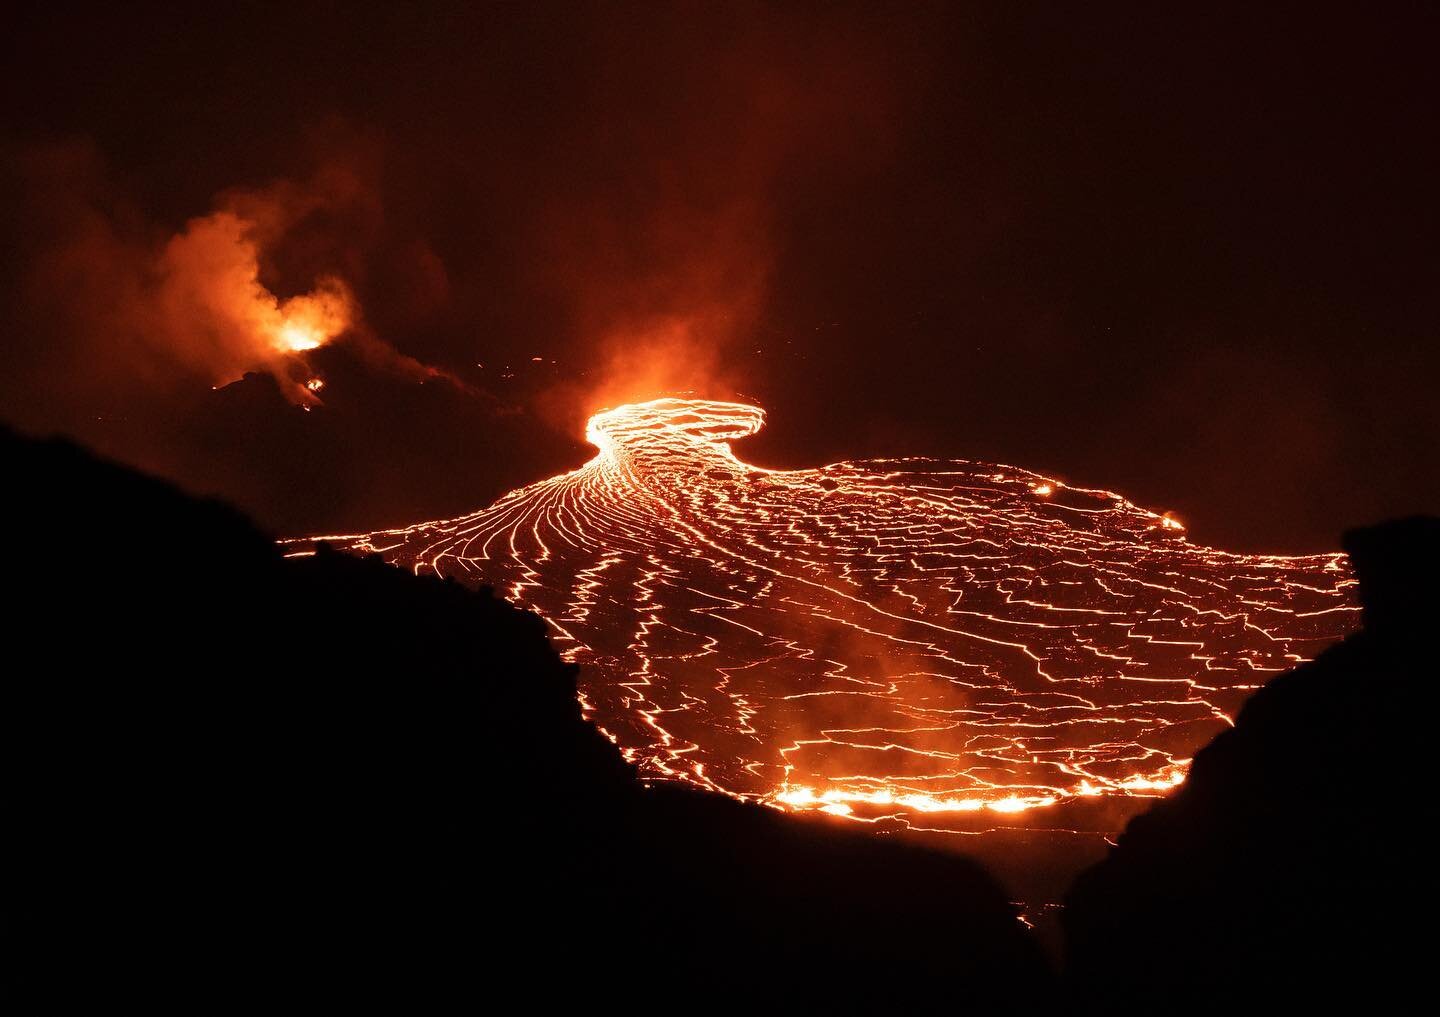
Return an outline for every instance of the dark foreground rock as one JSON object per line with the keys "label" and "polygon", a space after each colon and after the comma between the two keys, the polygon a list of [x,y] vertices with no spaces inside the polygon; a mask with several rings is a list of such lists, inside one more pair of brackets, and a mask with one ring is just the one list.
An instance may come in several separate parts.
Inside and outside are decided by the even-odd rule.
{"label": "dark foreground rock", "polygon": [[542,622],[490,595],[335,553],[284,559],[269,539],[224,505],[197,500],[68,446],[0,435],[6,568],[6,664],[0,688],[7,789],[3,908],[6,1013],[424,1010],[569,1004],[651,1010],[934,1005],[984,1012],[1037,1011],[1050,1003],[1051,976],[997,884],[968,861],[702,794],[642,788],[610,742],[579,716],[572,670],[549,647]]}
{"label": "dark foreground rock", "polygon": [[1068,896],[1065,914],[1071,988],[1085,1009],[1117,1013],[1251,1010],[1262,1005],[1294,1008],[1362,1001],[1374,1012],[1404,1012],[1428,980],[1436,895],[1432,826],[1437,694],[1436,641],[1440,616],[1440,519],[1415,518],[1354,532],[1344,540],[1360,583],[1364,629],[1309,663],[1271,681],[1247,702],[1234,725],[1198,754],[1183,790],[1132,821],[1108,859],[1082,875]]}

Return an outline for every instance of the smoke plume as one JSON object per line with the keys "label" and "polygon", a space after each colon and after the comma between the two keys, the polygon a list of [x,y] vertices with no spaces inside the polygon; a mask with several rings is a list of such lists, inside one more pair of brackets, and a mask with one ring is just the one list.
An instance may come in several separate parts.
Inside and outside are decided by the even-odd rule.
{"label": "smoke plume", "polygon": [[336,341],[352,344],[363,359],[404,376],[421,378],[439,373],[395,351],[368,330],[347,274],[357,267],[338,241],[310,242],[311,223],[363,222],[378,217],[378,197],[360,173],[344,166],[327,166],[303,182],[281,180],[265,187],[222,192],[209,211],[167,231],[114,192],[90,146],[79,143],[25,151],[15,160],[26,199],[22,234],[35,240],[22,254],[16,318],[26,325],[18,367],[36,389],[68,403],[98,408],[123,406],[158,391],[230,384],[250,372],[268,372],[291,403],[317,404],[321,385],[307,355]]}
{"label": "smoke plume", "polygon": [[[578,122],[566,142],[587,155],[587,178],[555,187],[537,218],[537,288],[550,292],[565,310],[575,346],[587,350],[586,376],[560,398],[580,420],[600,408],[684,391],[722,398],[740,394],[754,382],[754,349],[766,345],[764,320],[790,225],[784,220],[805,205],[794,198],[796,178],[810,178],[810,193],[856,177],[887,160],[896,140],[893,114],[905,75],[894,61],[876,55],[864,31],[833,24],[821,30],[780,13],[761,29],[739,18],[702,24],[684,13],[657,17],[650,28],[665,41],[637,57],[618,32],[598,48],[604,54],[587,81],[587,102],[597,109],[628,109],[632,116]],[[822,184],[813,182],[816,166],[823,167]]]}
{"label": "smoke plume", "polygon": [[153,284],[131,312],[135,324],[161,355],[172,357],[219,385],[239,379],[247,371],[264,370],[274,375],[284,391],[296,402],[312,402],[318,398],[296,375],[306,352],[342,337],[358,318],[358,309],[346,284],[336,276],[320,276],[312,290],[281,301],[260,282],[260,251],[256,237],[257,224],[227,209],[188,222],[184,230],[170,239],[153,262]]}

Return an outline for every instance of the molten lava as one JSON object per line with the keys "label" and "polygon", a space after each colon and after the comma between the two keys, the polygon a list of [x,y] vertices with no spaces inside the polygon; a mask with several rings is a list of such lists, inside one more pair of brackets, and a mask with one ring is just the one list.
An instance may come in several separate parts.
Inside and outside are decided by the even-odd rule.
{"label": "molten lava", "polygon": [[1353,628],[1352,579],[1342,555],[1283,557],[1232,554],[1190,544],[1179,521],[1138,507],[1115,493],[1077,488],[1011,466],[925,459],[869,460],[787,472],[757,468],[735,457],[729,443],[758,431],[765,418],[759,407],[721,402],[667,399],[605,411],[590,419],[587,436],[600,452],[584,467],[516,491],[472,516],[329,540],[429,573],[492,585],[547,619],[558,647],[580,665],[582,707],[648,778],[674,780],[783,807],[960,830],[966,815],[1003,815],[1061,803],[1153,797],[1181,783],[1193,752],[1224,728],[1251,690]]}

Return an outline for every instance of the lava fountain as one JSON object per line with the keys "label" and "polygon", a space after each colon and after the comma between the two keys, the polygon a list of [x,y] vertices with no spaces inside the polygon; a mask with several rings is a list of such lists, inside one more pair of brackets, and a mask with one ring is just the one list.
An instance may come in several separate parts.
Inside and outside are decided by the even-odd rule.
{"label": "lava fountain", "polygon": [[602,412],[590,419],[587,435],[599,454],[575,471],[517,490],[473,515],[362,535],[324,538],[354,552],[376,552],[415,571],[488,584],[546,619],[564,656],[580,664],[581,706],[648,779],[672,780],[769,804],[932,830],[973,828],[973,822],[1064,803],[1152,797],[1182,782],[1192,753],[1223,728],[1251,690],[1353,628],[1358,616],[1343,555],[1285,557],[1232,554],[1191,544],[1177,519],[1144,510],[1111,491],[1079,489],[1010,465],[912,458],[843,462],[816,469],[775,471],[744,463],[729,444],[760,430],[765,413],[754,405],[664,398]]}

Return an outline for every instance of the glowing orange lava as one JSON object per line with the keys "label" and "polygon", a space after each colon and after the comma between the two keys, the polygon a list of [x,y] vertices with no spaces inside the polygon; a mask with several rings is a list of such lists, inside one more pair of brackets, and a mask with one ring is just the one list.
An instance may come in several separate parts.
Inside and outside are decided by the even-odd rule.
{"label": "glowing orange lava", "polygon": [[490,585],[546,618],[562,653],[581,664],[581,705],[648,778],[674,780],[791,809],[820,810],[857,819],[960,829],[965,816],[1017,814],[1051,805],[1155,796],[1181,783],[1193,752],[1224,728],[1251,690],[1353,628],[1359,615],[1348,592],[1353,582],[1342,555],[1283,557],[1232,554],[1190,544],[1179,521],[1138,507],[1115,493],[1073,487],[1011,466],[925,459],[869,460],[787,472],[755,468],[736,457],[729,445],[763,426],[763,410],[735,403],[667,399],[610,410],[590,419],[587,436],[600,452],[581,468],[516,491],[474,515],[359,536],[328,538],[357,552],[375,551],[415,570]]}

